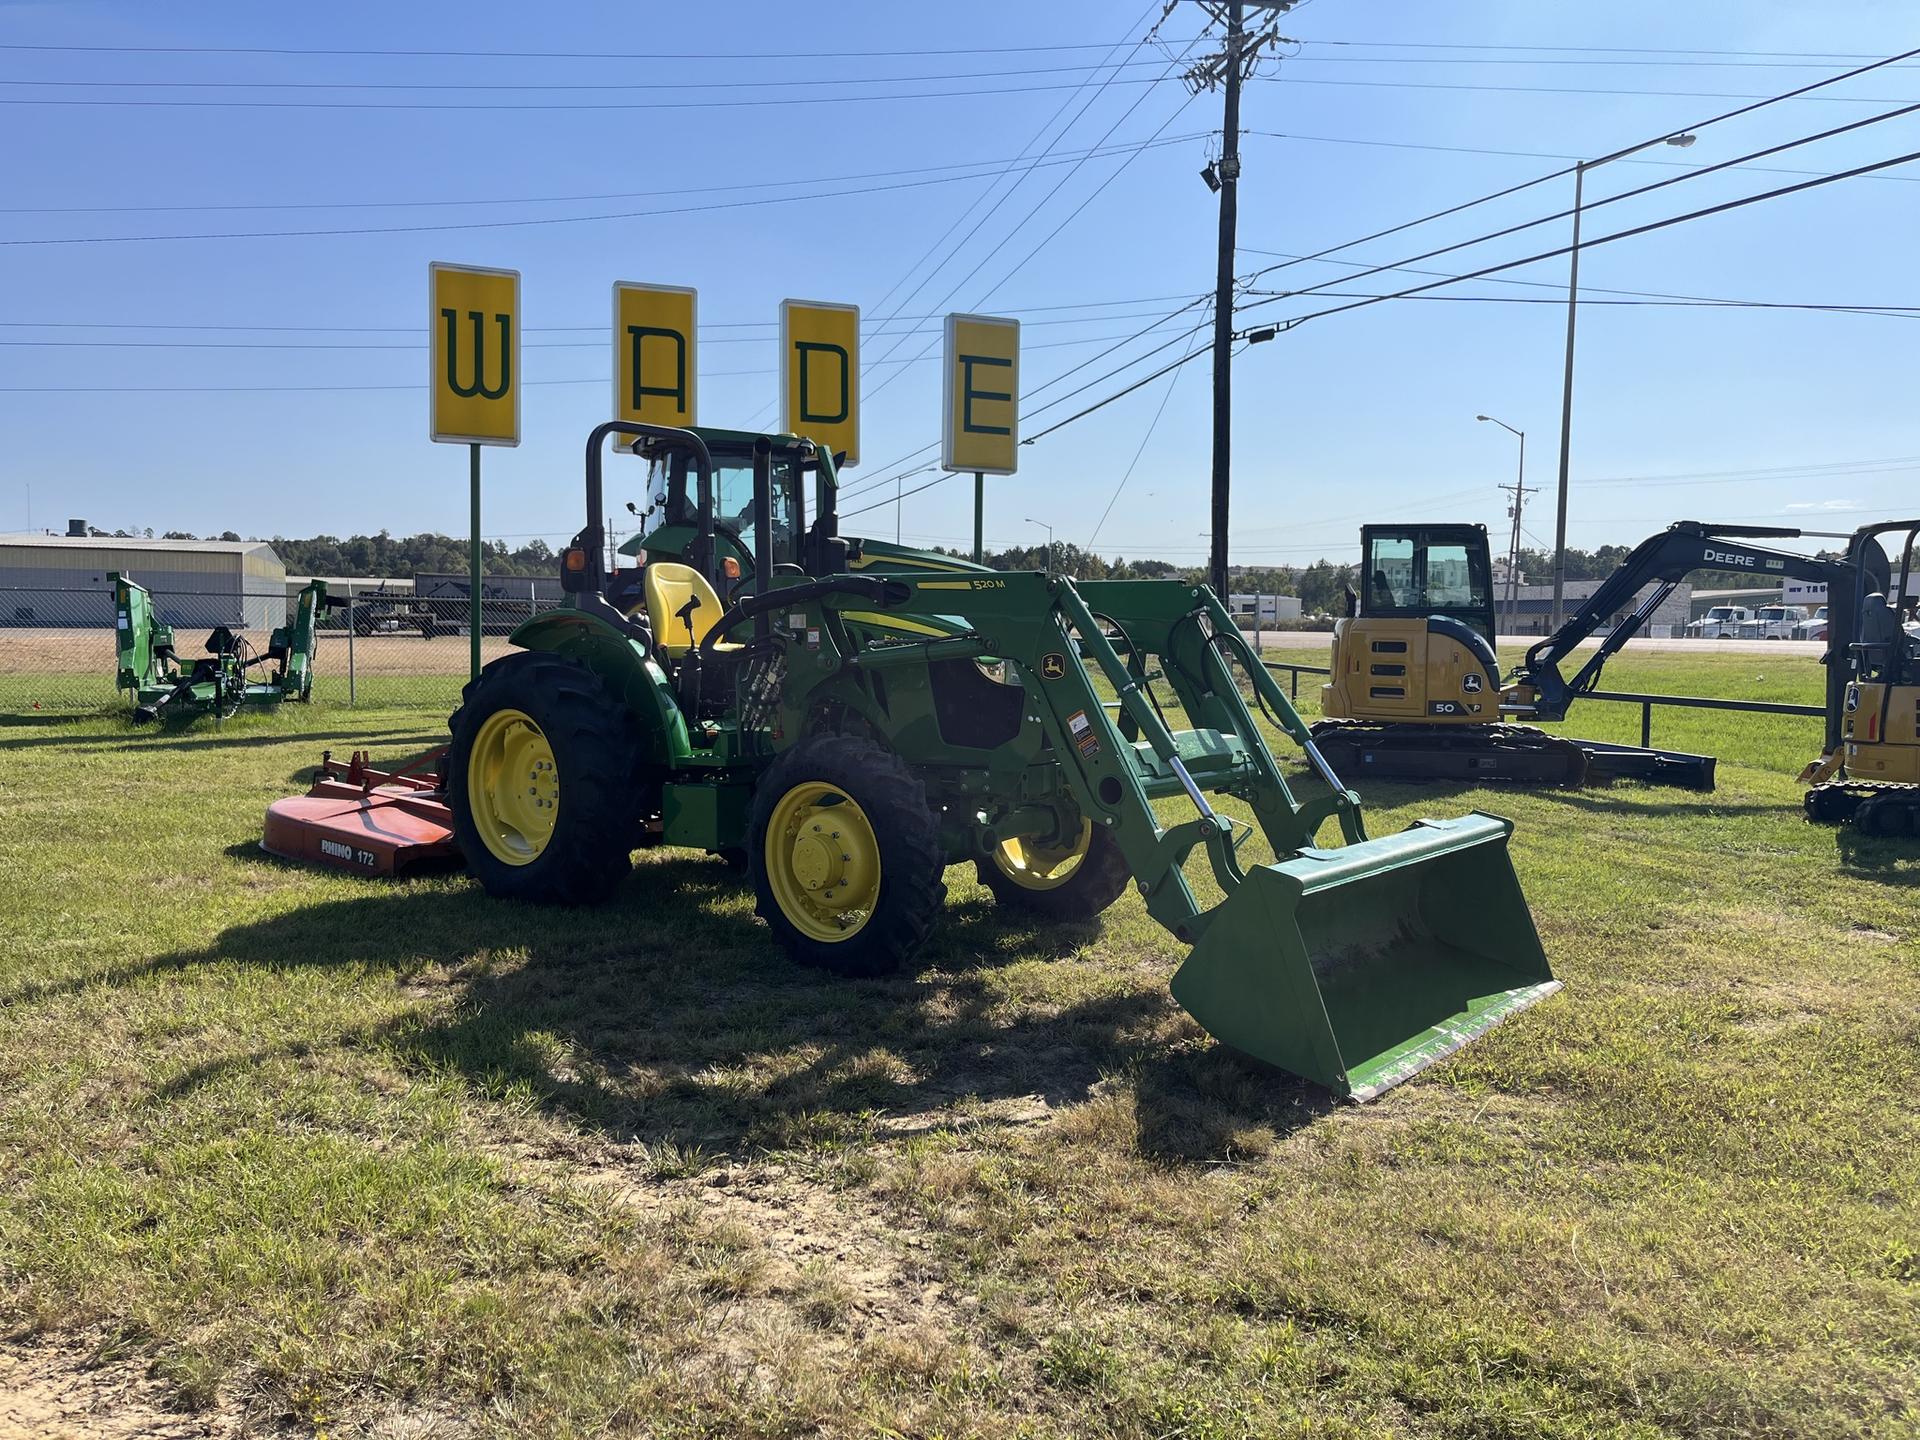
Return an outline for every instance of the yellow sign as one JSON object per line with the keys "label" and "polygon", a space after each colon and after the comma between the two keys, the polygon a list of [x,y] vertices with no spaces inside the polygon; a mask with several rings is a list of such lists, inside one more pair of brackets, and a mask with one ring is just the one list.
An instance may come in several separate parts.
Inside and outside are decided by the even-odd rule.
{"label": "yellow sign", "polygon": [[[619,282],[613,286],[613,349],[614,419],[672,426],[693,426],[696,422],[696,291],[686,288]],[[616,448],[631,449],[630,441],[616,439]]]}
{"label": "yellow sign", "polygon": [[437,442],[516,446],[520,440],[519,311],[519,272],[430,263],[430,435]]}
{"label": "yellow sign", "polygon": [[1011,319],[950,313],[945,322],[944,403],[942,466],[946,470],[1009,475],[1018,471],[1019,321]]}
{"label": "yellow sign", "polygon": [[782,302],[780,332],[782,389],[781,426],[785,432],[810,438],[831,453],[845,453],[841,466],[854,466],[859,460],[859,315],[858,306],[788,300]]}

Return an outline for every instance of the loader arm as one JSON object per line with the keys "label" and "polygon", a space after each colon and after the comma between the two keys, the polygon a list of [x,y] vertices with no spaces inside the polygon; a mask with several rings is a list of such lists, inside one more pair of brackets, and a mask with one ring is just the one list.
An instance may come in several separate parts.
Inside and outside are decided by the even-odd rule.
{"label": "loader arm", "polygon": [[[818,697],[857,690],[884,696],[887,676],[959,659],[1008,661],[1019,673],[1027,717],[1046,737],[1030,773],[1058,773],[1081,816],[1112,835],[1153,919],[1193,949],[1170,982],[1175,999],[1224,1044],[1361,1100],[1399,1083],[1556,988],[1506,851],[1511,823],[1486,814],[1417,822],[1396,836],[1367,839],[1360,802],[1321,757],[1306,726],[1207,587],[1164,582],[1075,582],[1034,574],[967,575],[920,573],[889,576],[898,588],[879,601],[890,615],[956,615],[969,628],[956,637],[904,643],[863,642],[837,612],[874,601],[836,592],[813,596],[823,618],[817,642],[787,640],[789,664],[819,677],[811,684],[790,671],[781,727],[793,735]],[[1328,792],[1306,800],[1295,797],[1242,690],[1237,668],[1269,723],[1301,746]],[[1203,905],[1183,868],[1195,849],[1204,850],[1222,899]],[[1151,657],[1191,728],[1174,728],[1152,686]],[[1257,825],[1276,858],[1271,864],[1243,864],[1239,850]],[[1217,795],[1239,798],[1254,814],[1252,826],[1214,806]],[[1322,849],[1315,840],[1328,819],[1337,819],[1343,845]]]}
{"label": "loader arm", "polygon": [[[1595,690],[1607,661],[1635,635],[1687,576],[1702,569],[1747,571],[1762,579],[1791,577],[1828,585],[1830,612],[1829,650],[1842,653],[1854,634],[1857,607],[1851,596],[1855,565],[1748,543],[1755,538],[1796,538],[1803,532],[1788,528],[1719,526],[1684,520],[1642,542],[1558,630],[1529,649],[1512,680],[1532,691],[1531,699],[1502,706],[1509,713],[1540,720],[1563,720],[1575,697]],[[1611,616],[1631,606],[1626,616],[1606,634],[1595,652],[1570,679],[1562,676],[1559,664]],[[1829,750],[1837,737],[1838,705],[1831,703],[1835,684],[1844,693],[1844,667],[1829,666]],[[1633,606],[1634,597],[1649,583],[1656,587],[1643,602]],[[1887,564],[1883,552],[1878,559],[1882,585]]]}

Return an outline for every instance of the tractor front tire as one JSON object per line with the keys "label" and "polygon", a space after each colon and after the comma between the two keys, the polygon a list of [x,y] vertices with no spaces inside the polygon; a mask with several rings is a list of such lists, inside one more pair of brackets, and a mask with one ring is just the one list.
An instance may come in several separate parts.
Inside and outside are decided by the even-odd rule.
{"label": "tractor front tire", "polygon": [[872,976],[896,972],[919,950],[933,930],[945,901],[944,860],[938,828],[920,780],[900,757],[869,740],[855,736],[825,735],[806,739],[774,761],[758,784],[749,830],[748,860],[759,913],[791,958],[845,976]]}
{"label": "tractor front tire", "polygon": [[640,837],[639,793],[640,741],[630,713],[591,670],[550,654],[523,651],[493,662],[465,688],[462,705],[448,721],[452,739],[445,757],[444,781],[457,841],[470,869],[492,896],[548,903],[589,904],[605,899],[627,873]]}
{"label": "tractor front tire", "polygon": [[1109,829],[1083,821],[1082,834],[1073,845],[1049,848],[1031,846],[1017,840],[1001,843],[992,853],[976,862],[977,878],[999,903],[1058,921],[1090,921],[1102,913],[1124,893],[1133,879],[1128,863]]}

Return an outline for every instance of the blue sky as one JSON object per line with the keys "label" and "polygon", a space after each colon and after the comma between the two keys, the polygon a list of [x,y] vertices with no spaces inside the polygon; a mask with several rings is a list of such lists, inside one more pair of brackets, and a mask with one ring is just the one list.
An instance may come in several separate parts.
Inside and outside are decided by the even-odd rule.
{"label": "blue sky", "polygon": [[[1220,101],[1159,78],[1200,27],[1198,6],[1181,3],[1151,46],[1138,43],[1158,11],[1128,0],[950,6],[890,4],[169,6],[65,0],[0,6],[0,46],[152,47],[145,50],[0,49],[14,137],[0,157],[0,240],[471,225],[402,233],[5,246],[0,365],[0,529],[63,521],[255,534],[466,529],[466,456],[427,441],[423,378],[426,265],[440,259],[522,270],[527,388],[522,446],[486,454],[486,534],[562,538],[578,526],[581,438],[608,410],[607,291],[616,278],[699,288],[701,419],[711,424],[771,424],[778,303],[787,296],[860,303],[867,316],[864,457],[848,489],[879,500],[887,463],[937,438],[937,364],[872,364],[937,351],[944,310],[1021,314],[1029,391],[1211,288],[1215,207],[1200,179]],[[1639,0],[1580,7],[1505,0],[1312,0],[1282,22],[1300,47],[1247,88],[1244,145],[1241,275],[1446,207],[1607,152],[1851,66],[1837,55],[1885,56],[1920,42],[1905,3]],[[1632,542],[1674,518],[1741,519],[1838,529],[1916,508],[1915,318],[1802,311],[1590,304],[1581,309],[1570,543]],[[1551,540],[1564,312],[1560,305],[1405,301],[1310,321],[1236,361],[1234,559],[1279,564],[1350,555],[1362,517],[1483,519],[1499,534],[1515,445],[1481,411],[1528,431],[1531,536]],[[1920,306],[1912,264],[1920,166],[1909,165],[1588,251],[1582,287],[1819,304]],[[988,541],[1088,540],[1130,464],[1135,469],[1096,542],[1102,552],[1200,561],[1206,545],[1209,386],[1204,359],[1023,450],[1019,477],[989,481]],[[1588,176],[1588,201],[1888,109],[1920,96],[1912,68],[1885,71],[1703,131],[1694,147],[1616,163]],[[1338,255],[1381,265],[1566,208],[1572,180],[1565,178]],[[1588,237],[1807,178],[1735,170],[1590,212]],[[959,479],[862,516],[848,530],[964,544],[972,485]],[[1755,163],[1825,173],[1920,148],[1919,114]],[[1424,263],[1466,270],[1565,244],[1559,222]],[[1471,285],[1435,293],[1559,297],[1564,258],[1508,273],[1544,287]],[[572,52],[575,58],[199,53],[215,49]],[[1046,399],[1182,333],[1196,309],[1054,387]],[[1262,276],[1262,289],[1332,282],[1352,269],[1316,261]],[[742,101],[936,91],[1004,93],[788,105]],[[275,101],[267,107],[21,103],[47,100]],[[1081,396],[1095,400],[1185,349],[1183,341]],[[626,108],[288,108],[287,103]],[[1423,277],[1382,275],[1332,288],[1370,294]],[[1054,163],[996,180],[1006,161],[1043,154]],[[815,58],[602,58],[735,52]],[[1327,303],[1294,301],[1253,313],[1281,317]]]}

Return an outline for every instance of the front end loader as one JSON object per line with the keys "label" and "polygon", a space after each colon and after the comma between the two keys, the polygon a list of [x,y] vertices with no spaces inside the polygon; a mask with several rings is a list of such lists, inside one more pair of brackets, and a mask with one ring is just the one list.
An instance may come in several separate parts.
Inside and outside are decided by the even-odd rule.
{"label": "front end loader", "polygon": [[[272,629],[266,651],[258,654],[244,637],[223,626],[214,627],[205,642],[206,655],[183,662],[176,652],[173,629],[155,614],[151,594],[128,576],[116,572],[109,575],[115,595],[117,651],[116,686],[132,695],[134,723],[145,724],[159,719],[184,720],[210,713],[224,719],[247,707],[274,707],[287,700],[306,701],[311,697],[318,611],[328,602],[323,581],[314,580],[299,591],[291,624]],[[262,666],[271,667],[263,678],[250,673]]]}
{"label": "front end loader", "polygon": [[[715,457],[703,433],[613,421],[594,430],[587,447],[588,522],[561,557],[568,601],[517,630],[518,652],[486,666],[451,719],[444,792],[461,852],[491,894],[529,900],[590,904],[611,895],[640,845],[681,845],[743,860],[770,933],[795,960],[849,976],[888,973],[909,962],[938,924],[949,865],[971,863],[997,902],[1055,918],[1092,919],[1133,885],[1153,918],[1192,950],[1171,979],[1172,995],[1223,1044],[1360,1101],[1373,1097],[1557,989],[1508,855],[1509,821],[1483,814],[1418,822],[1399,834],[1370,840],[1361,809],[1210,589],[1176,582],[1085,582],[1031,573],[865,567],[862,544],[838,536],[833,461],[795,436],[754,439],[752,511],[734,531],[750,543],[753,583],[730,585],[716,538]],[[605,592],[601,448],[616,433],[685,470],[689,491],[680,561],[653,554],[618,604]],[[815,507],[775,521],[781,469],[815,478]],[[1302,747],[1317,795],[1296,796],[1269,743],[1280,736]]]}

